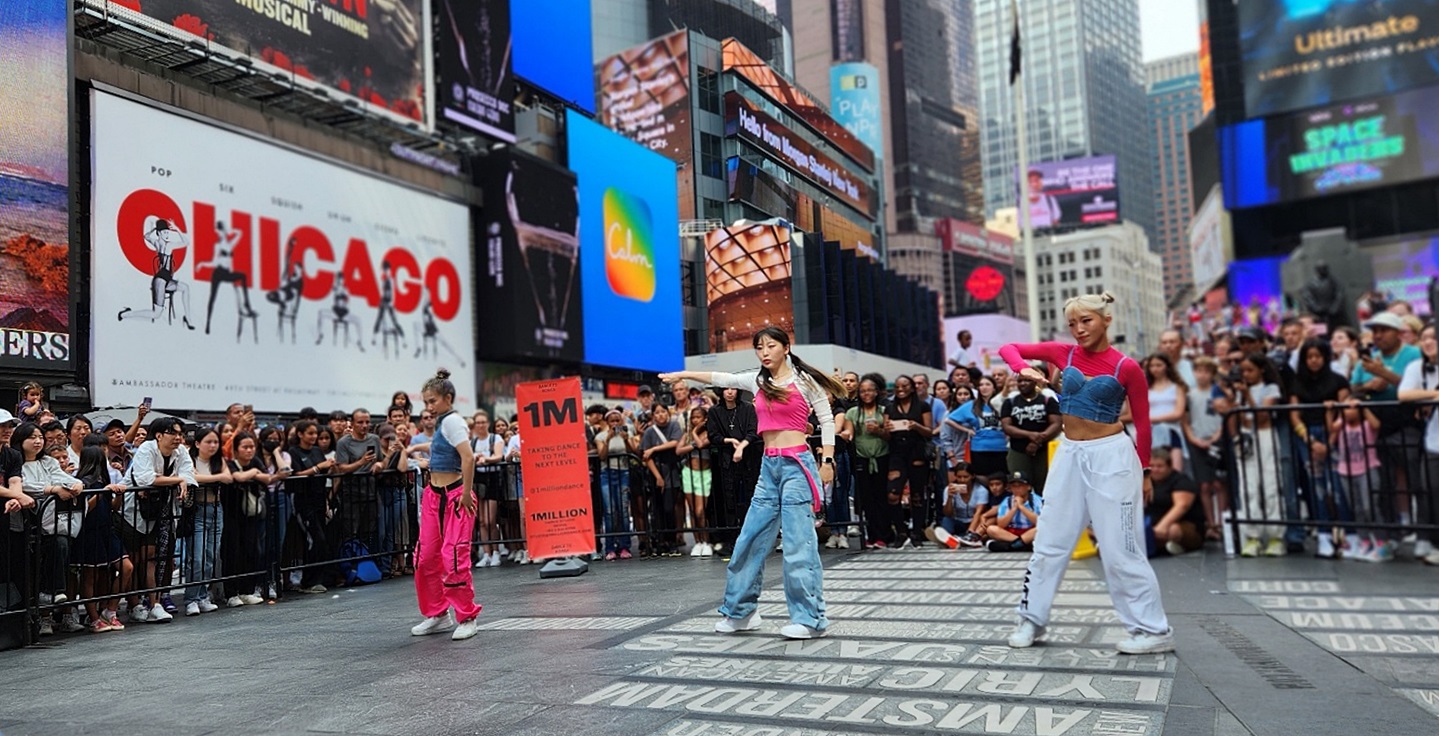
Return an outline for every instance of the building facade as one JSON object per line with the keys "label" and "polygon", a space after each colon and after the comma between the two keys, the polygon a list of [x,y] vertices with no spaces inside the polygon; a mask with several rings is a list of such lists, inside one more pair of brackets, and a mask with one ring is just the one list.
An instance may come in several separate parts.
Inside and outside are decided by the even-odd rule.
{"label": "building facade", "polygon": [[[1064,301],[1075,296],[1108,292],[1117,297],[1113,307],[1114,320],[1109,331],[1111,342],[1123,352],[1138,357],[1155,350],[1160,330],[1164,330],[1166,313],[1162,290],[1162,258],[1151,250],[1145,231],[1135,223],[1127,223],[1046,236],[1037,236],[1034,241],[1037,252],[1037,285],[1042,337],[1067,335],[1067,323],[1063,313]],[[1023,260],[1023,243],[1016,245],[1016,260]]]}
{"label": "building facade", "polygon": [[594,51],[596,62],[630,48],[681,29],[691,29],[711,38],[735,38],[759,55],[767,64],[788,74],[793,74],[793,51],[788,31],[774,11],[773,3],[765,3],[754,0],[605,0],[591,3]]}
{"label": "building facade", "polygon": [[1152,172],[1155,226],[1152,231],[1152,244],[1164,260],[1164,290],[1167,302],[1187,291],[1195,279],[1188,233],[1193,213],[1188,133],[1202,121],[1202,98],[1197,54],[1186,54],[1154,61],[1146,65],[1153,168]]}
{"label": "building facade", "polygon": [[[1027,103],[1028,160],[1031,164],[1108,153],[1117,156],[1121,217],[1151,231],[1154,225],[1151,168],[1138,9],[1135,0],[1028,0],[1022,4],[1023,81]],[[1010,0],[976,0],[976,28],[981,96],[983,180],[986,210],[989,215],[1016,202],[1018,155],[1013,96],[1009,82],[1010,42],[1013,23]]]}

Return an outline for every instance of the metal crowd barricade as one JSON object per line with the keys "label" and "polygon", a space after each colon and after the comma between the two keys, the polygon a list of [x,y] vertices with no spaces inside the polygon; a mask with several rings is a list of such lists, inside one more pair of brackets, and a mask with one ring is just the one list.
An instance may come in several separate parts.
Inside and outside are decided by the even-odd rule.
{"label": "metal crowd barricade", "polygon": [[[1396,539],[1410,533],[1424,534],[1439,531],[1439,455],[1427,453],[1423,443],[1425,417],[1439,406],[1436,402],[1367,401],[1354,404],[1314,404],[1235,408],[1226,413],[1224,435],[1217,451],[1227,472],[1229,522],[1236,545],[1251,537],[1302,542],[1310,528]],[[1324,412],[1324,423],[1316,425],[1300,421],[1303,412]]]}

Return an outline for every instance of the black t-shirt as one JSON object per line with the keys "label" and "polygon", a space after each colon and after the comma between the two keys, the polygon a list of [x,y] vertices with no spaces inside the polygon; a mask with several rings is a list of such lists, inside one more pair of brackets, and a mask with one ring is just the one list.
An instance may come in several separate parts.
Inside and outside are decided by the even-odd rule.
{"label": "black t-shirt", "polygon": [[[922,401],[917,396],[911,395],[908,401],[908,410],[902,409],[899,401],[892,401],[885,409],[886,417],[893,421],[905,420],[915,424],[922,423],[923,414],[930,411],[932,405],[926,400]],[[912,430],[891,432],[890,441],[891,452],[899,452],[916,451],[922,447],[924,441],[916,431]]]}
{"label": "black t-shirt", "polygon": [[1174,507],[1173,495],[1175,491],[1185,491],[1194,494],[1194,501],[1180,520],[1193,523],[1202,534],[1205,528],[1205,519],[1196,482],[1184,473],[1175,472],[1163,481],[1154,480],[1153,485],[1153,498],[1146,510],[1151,519],[1151,523],[1158,522]]}
{"label": "black t-shirt", "polygon": [[[302,449],[298,444],[289,448],[293,472],[298,473],[316,467],[326,460],[324,452],[316,444],[308,450]],[[329,480],[322,474],[317,476],[292,477],[286,480],[285,489],[292,492],[299,491],[314,491],[325,488]]]}
{"label": "black t-shirt", "polygon": [[[1349,381],[1325,367],[1315,375],[1298,374],[1292,384],[1292,394],[1301,404],[1321,404],[1327,400],[1338,400],[1340,391],[1350,388]],[[1323,408],[1301,410],[1302,422],[1307,426],[1323,425],[1325,421],[1325,412]]]}
{"label": "black t-shirt", "polygon": [[[1016,395],[1004,401],[1000,414],[1001,418],[1011,418],[1017,428],[1031,432],[1041,432],[1049,427],[1049,415],[1060,415],[1058,401],[1041,393],[1036,393],[1033,399],[1026,399],[1021,395]],[[1010,449],[1019,452],[1026,452],[1028,441],[1018,438],[1010,438]]]}
{"label": "black t-shirt", "polygon": [[13,447],[7,445],[0,448],[0,482],[7,484],[11,478],[22,475],[23,455]]}

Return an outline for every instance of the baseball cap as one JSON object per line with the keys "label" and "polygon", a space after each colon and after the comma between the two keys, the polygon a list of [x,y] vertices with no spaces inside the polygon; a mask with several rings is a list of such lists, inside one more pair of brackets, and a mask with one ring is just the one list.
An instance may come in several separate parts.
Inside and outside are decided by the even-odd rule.
{"label": "baseball cap", "polygon": [[1392,312],[1384,311],[1374,315],[1369,319],[1364,322],[1363,327],[1367,329],[1372,329],[1378,327],[1392,329],[1398,331],[1403,331],[1405,327],[1403,320]]}
{"label": "baseball cap", "polygon": [[120,419],[116,418],[112,418],[106,423],[101,431],[103,433],[107,433],[114,429],[126,429],[127,425]]}
{"label": "baseball cap", "polygon": [[1247,339],[1262,342],[1266,339],[1265,333],[1260,329],[1256,327],[1245,327],[1236,331],[1236,338],[1242,340]]}
{"label": "baseball cap", "polygon": [[637,395],[651,394],[655,393],[652,387],[648,385],[640,385],[637,391]]}
{"label": "baseball cap", "polygon": [[7,424],[18,423],[17,419],[7,410],[3,409],[0,409],[0,425]]}
{"label": "baseball cap", "polygon": [[1017,483],[1032,484],[1027,474],[1022,471],[1014,471],[1007,475],[1007,482],[1011,484]]}

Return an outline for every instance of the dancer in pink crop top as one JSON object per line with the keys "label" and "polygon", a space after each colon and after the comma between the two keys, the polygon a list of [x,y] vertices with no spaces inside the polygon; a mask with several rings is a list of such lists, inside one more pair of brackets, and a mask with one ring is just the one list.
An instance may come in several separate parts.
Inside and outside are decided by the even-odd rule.
{"label": "dancer in pink crop top", "polygon": [[[779,631],[786,638],[807,639],[825,636],[828,627],[822,590],[822,573],[814,520],[821,507],[821,485],[833,483],[835,428],[829,395],[844,395],[845,389],[838,381],[790,353],[790,336],[781,329],[769,326],[755,335],[754,346],[761,368],[740,373],[683,371],[661,374],[659,378],[682,389],[686,381],[754,392],[759,432],[766,447],[760,477],[729,563],[724,601],[718,612],[725,617],[714,626],[717,633],[726,634],[758,629],[762,622],[757,607],[765,560],[782,528],[784,587],[791,621]],[[812,410],[819,423],[821,438],[819,467],[808,445],[808,418]]]}
{"label": "dancer in pink crop top", "polygon": [[[1029,647],[1045,632],[1053,600],[1079,537],[1087,525],[1093,525],[1113,604],[1130,637],[1116,645],[1119,652],[1133,654],[1173,651],[1175,643],[1160,598],[1157,581],[1147,559],[1143,534],[1144,504],[1153,489],[1148,474],[1148,456],[1151,451],[1147,383],[1139,364],[1113,349],[1108,338],[1113,297],[1105,293],[1068,299],[1063,310],[1076,345],[1049,343],[1004,346],[999,353],[1015,371],[1044,385],[1049,377],[1025,363],[1023,359],[1039,359],[1061,368],[1060,405],[1065,438],[1056,452],[1044,492],[1044,505],[1017,613],[1022,618],[1007,642],[1015,648]],[[1136,437],[1131,440],[1118,420],[1126,397],[1131,405]]]}

